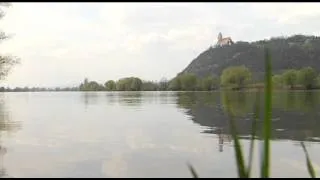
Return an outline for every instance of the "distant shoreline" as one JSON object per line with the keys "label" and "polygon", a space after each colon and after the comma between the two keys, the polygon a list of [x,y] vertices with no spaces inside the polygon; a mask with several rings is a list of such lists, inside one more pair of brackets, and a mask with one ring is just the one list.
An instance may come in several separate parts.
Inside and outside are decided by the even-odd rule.
{"label": "distant shoreline", "polygon": [[[198,90],[192,91],[186,91],[178,90],[180,91],[166,90],[156,90],[152,91],[147,90],[135,91],[106,91],[108,90],[100,91],[89,91],[71,90],[58,90],[60,91],[52,90],[48,90],[30,91],[13,91],[15,90],[9,91],[1,91],[2,93],[6,93],[25,92],[66,92],[200,92],[198,93],[203,92],[251,92],[264,91],[264,88],[245,88],[240,90],[224,89],[220,89],[208,91],[202,91]],[[312,91],[319,91],[320,89],[320,88],[307,89],[295,88],[297,89],[281,88],[274,88],[273,91],[275,92],[279,92],[283,91],[285,92],[292,91],[296,92],[303,91],[301,92]]]}

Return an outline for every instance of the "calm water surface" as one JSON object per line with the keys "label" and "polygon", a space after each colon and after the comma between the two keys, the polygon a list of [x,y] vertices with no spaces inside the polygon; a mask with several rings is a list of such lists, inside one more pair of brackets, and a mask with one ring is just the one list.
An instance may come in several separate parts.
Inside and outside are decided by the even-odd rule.
{"label": "calm water surface", "polygon": [[[43,92],[33,93],[0,93],[0,176],[5,177],[191,177],[186,165],[187,161],[193,165],[201,177],[236,177],[236,172],[233,145],[229,131],[228,118],[225,107],[227,96],[230,100],[230,111],[237,116],[237,125],[246,153],[249,144],[247,139],[251,132],[251,126],[253,107],[256,96],[252,93],[239,92],[235,93],[211,92],[65,92]],[[313,161],[315,170],[320,174],[320,92],[278,92],[274,94],[273,103],[273,118],[272,167],[271,172],[273,177],[308,177],[303,151],[299,144],[300,141],[305,141]],[[260,144],[257,140],[254,166],[259,167],[259,148]],[[259,173],[256,168],[255,174]]]}

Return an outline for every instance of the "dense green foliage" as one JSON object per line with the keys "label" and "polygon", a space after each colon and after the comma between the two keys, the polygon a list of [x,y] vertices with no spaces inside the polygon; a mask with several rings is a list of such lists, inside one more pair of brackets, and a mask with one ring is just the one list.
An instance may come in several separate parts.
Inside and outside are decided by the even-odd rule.
{"label": "dense green foliage", "polygon": [[196,90],[197,84],[197,77],[193,74],[185,74],[181,76],[180,75],[181,86],[181,90],[186,91],[192,91]]}
{"label": "dense green foliage", "polygon": [[272,78],[272,82],[275,88],[281,88],[283,84],[283,80],[281,75],[277,74],[278,75],[273,75]]}
{"label": "dense green foliage", "polygon": [[311,67],[304,67],[306,68],[298,69],[290,69],[286,70],[281,74],[274,75],[272,78],[273,83],[276,88],[290,87],[288,88],[293,90],[296,86],[297,87],[304,89],[311,89],[318,88],[319,86],[319,76],[315,69]]}
{"label": "dense green foliage", "polygon": [[200,89],[204,90],[205,91],[209,91],[214,89],[218,89],[219,85],[219,78],[218,78],[215,76],[209,76],[207,77],[206,77],[198,81],[198,85],[197,88]]}
{"label": "dense green foliage", "polygon": [[291,70],[287,70],[282,74],[283,82],[284,84],[289,86],[292,90],[294,86],[295,85],[297,84],[298,75],[298,71],[293,69],[289,69]]}
{"label": "dense green foliage", "polygon": [[235,89],[242,89],[248,84],[251,79],[251,73],[249,69],[244,66],[236,66],[234,67],[229,67],[225,69],[222,73],[221,78],[221,85],[224,86],[229,86]]}
{"label": "dense green foliage", "polygon": [[174,91],[209,91],[217,89],[219,86],[219,78],[214,76],[210,76],[203,78],[199,78],[193,74],[181,74],[169,81],[163,79],[159,82],[148,81],[144,81],[136,77],[132,77],[122,78],[117,81],[109,80],[103,86],[98,83],[94,81],[89,81],[86,78],[83,83],[80,84],[79,89],[81,91],[165,91],[169,90]]}
{"label": "dense green foliage", "polygon": [[169,86],[168,89],[174,91],[209,91],[217,89],[219,86],[219,78],[215,76],[209,76],[202,78],[200,78],[193,74],[180,74],[174,78],[169,82]]}
{"label": "dense green foliage", "polygon": [[160,89],[160,83],[158,88],[158,86],[159,85],[154,82],[150,81],[143,81],[142,84],[142,90],[145,91],[157,91],[158,89],[159,87]]}
{"label": "dense green foliage", "polygon": [[118,80],[116,84],[116,90],[121,91],[138,91],[142,90],[142,80],[138,78],[132,77],[128,77],[130,78],[123,78]]}
{"label": "dense green foliage", "polygon": [[301,69],[298,74],[298,83],[303,85],[306,89],[310,89],[314,88],[317,84],[317,75],[316,71],[312,68],[311,67],[307,67],[302,69]]}
{"label": "dense green foliage", "polygon": [[168,85],[169,90],[176,91],[181,90],[181,79],[179,75],[178,76],[174,78],[170,81],[169,86]]}
{"label": "dense green foliage", "polygon": [[81,84],[79,88],[82,91],[100,91],[104,90],[104,87],[98,83],[94,81],[88,81],[87,77],[82,84],[81,82]]}
{"label": "dense green foliage", "polygon": [[108,91],[112,91],[116,90],[116,83],[112,80],[107,81],[104,85],[105,85],[105,89]]}

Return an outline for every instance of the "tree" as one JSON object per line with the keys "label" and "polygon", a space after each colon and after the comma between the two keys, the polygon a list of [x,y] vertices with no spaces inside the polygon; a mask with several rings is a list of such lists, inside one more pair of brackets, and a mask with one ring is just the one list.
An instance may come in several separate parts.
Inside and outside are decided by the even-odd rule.
{"label": "tree", "polygon": [[138,78],[134,77],[133,77],[129,79],[130,85],[130,90],[133,91],[140,91],[142,88],[142,80]]}
{"label": "tree", "polygon": [[79,87],[79,90],[82,91],[103,91],[104,89],[104,87],[98,83],[94,81],[88,81],[88,80],[86,77],[84,81]]}
{"label": "tree", "polygon": [[184,73],[179,73],[176,77],[171,80],[169,84],[169,89],[175,91],[183,90],[184,91],[192,91],[196,90],[198,83],[197,84],[197,79],[196,75],[188,73],[182,74]]}
{"label": "tree", "polygon": [[79,87],[80,91],[89,91],[88,82],[88,80],[89,79],[85,78],[83,83],[81,83]]}
{"label": "tree", "polygon": [[283,80],[284,84],[288,85],[289,87],[290,85],[290,89],[293,89],[294,85],[297,84],[298,71],[294,69],[288,69],[290,70],[286,70],[282,75]]}
{"label": "tree", "polygon": [[251,73],[249,69],[244,66],[235,66],[233,67],[229,67],[223,70],[221,77],[221,85],[225,86],[230,87],[233,89],[240,89],[244,88],[246,84],[248,84],[251,79],[252,74]]}
{"label": "tree", "polygon": [[[9,55],[0,55],[0,79],[4,79],[8,74],[11,71],[12,67],[20,62],[20,59],[16,57]],[[4,11],[2,8],[4,7],[8,7],[12,4],[8,3],[0,3],[0,20],[5,16],[5,12]],[[0,42],[9,38],[9,36],[5,33],[1,31],[0,32]]]}
{"label": "tree", "polygon": [[134,77],[126,77],[128,78],[123,78],[118,80],[116,84],[116,89],[120,91],[140,91],[142,88],[142,80],[138,78]]}
{"label": "tree", "polygon": [[275,75],[273,76],[272,77],[272,81],[274,85],[274,87],[279,87],[283,84],[283,80],[281,75]]}
{"label": "tree", "polygon": [[316,79],[316,88],[319,88],[320,86],[320,75],[318,75]]}
{"label": "tree", "polygon": [[177,91],[181,90],[181,80],[180,76],[176,76],[176,77],[172,79],[169,83],[169,87],[168,88],[173,91]]}
{"label": "tree", "polygon": [[315,87],[317,82],[317,74],[315,70],[311,67],[306,67],[302,69],[298,72],[298,80],[299,84],[302,84],[306,89],[310,89]]}
{"label": "tree", "polygon": [[158,87],[160,91],[168,90],[169,84],[167,79],[163,78],[162,78],[159,83],[159,87]]}
{"label": "tree", "polygon": [[181,75],[180,76],[181,86],[181,90],[188,91],[192,91],[196,90],[197,80],[197,79],[196,75],[192,74],[183,74]]}
{"label": "tree", "polygon": [[231,115],[235,115],[237,117],[243,117],[247,115],[248,113],[252,111],[252,108],[254,104],[253,96],[249,93],[243,92],[237,92],[223,91],[220,93],[221,99],[222,107],[224,111],[225,112]]}
{"label": "tree", "polygon": [[104,87],[95,81],[90,81],[88,84],[88,90],[91,91],[103,91],[104,89]]}
{"label": "tree", "polygon": [[218,77],[214,76],[208,76],[200,80],[199,81],[198,88],[201,90],[208,91],[218,88],[219,81]]}
{"label": "tree", "polygon": [[142,83],[142,90],[145,91],[156,91],[158,89],[158,85],[155,83],[151,81],[146,81]]}
{"label": "tree", "polygon": [[119,79],[116,84],[116,89],[119,91],[125,91],[126,90],[126,86],[127,82],[126,84],[127,78],[121,78],[123,79]]}
{"label": "tree", "polygon": [[116,83],[112,80],[107,81],[104,85],[105,85],[105,89],[108,91],[112,91],[116,90]]}

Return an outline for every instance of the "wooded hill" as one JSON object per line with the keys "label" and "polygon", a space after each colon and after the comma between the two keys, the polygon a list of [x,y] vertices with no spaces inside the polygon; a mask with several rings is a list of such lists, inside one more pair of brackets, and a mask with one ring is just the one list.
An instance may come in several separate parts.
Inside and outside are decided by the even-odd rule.
{"label": "wooded hill", "polygon": [[316,71],[320,71],[320,37],[300,35],[295,35],[290,37],[282,37],[272,38],[268,40],[262,40],[249,43],[241,41],[229,46],[217,47],[211,47],[203,52],[197,57],[179,74],[192,73],[200,77],[205,77],[209,75],[213,75],[220,76],[223,70],[228,67],[243,65],[250,69],[250,71],[255,75],[253,76],[256,80],[260,80],[263,78],[264,68],[264,47],[268,47],[270,49],[272,61],[272,69],[274,74],[282,73],[285,69],[300,69],[307,66],[313,67]]}

